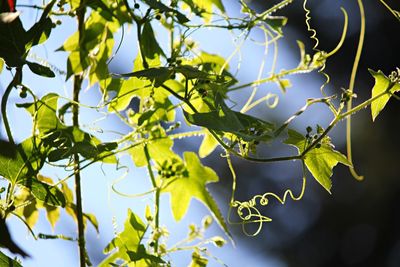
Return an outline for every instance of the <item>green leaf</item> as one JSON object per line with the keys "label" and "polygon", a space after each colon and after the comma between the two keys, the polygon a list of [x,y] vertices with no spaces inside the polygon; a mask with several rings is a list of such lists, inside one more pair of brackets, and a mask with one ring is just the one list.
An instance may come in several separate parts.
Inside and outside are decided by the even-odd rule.
{"label": "green leaf", "polygon": [[185,15],[184,15],[178,11],[165,5],[161,2],[156,0],[144,0],[144,2],[152,8],[156,10],[158,10],[162,13],[166,13],[170,12],[174,14],[174,15],[178,20],[178,22],[182,24],[190,21],[189,20]]}
{"label": "green leaf", "polygon": [[[37,222],[39,218],[38,201],[37,201],[29,190],[24,188],[21,188],[18,193],[15,196],[13,205],[17,207],[21,205],[22,208],[15,209],[15,213],[19,215],[24,217],[26,224],[31,228],[33,228]],[[30,203],[27,206],[26,203]]]}
{"label": "green leaf", "polygon": [[398,83],[392,83],[389,78],[384,75],[381,71],[376,72],[372,70],[369,70],[371,74],[374,78],[375,80],[375,84],[372,90],[372,98],[385,92],[387,92],[387,93],[383,95],[373,102],[372,101],[371,108],[372,120],[374,121],[376,118],[386,105],[390,98],[393,93],[400,91],[400,84]]}
{"label": "green leaf", "polygon": [[124,224],[124,230],[116,235],[105,248],[103,252],[107,254],[114,252],[110,255],[99,264],[99,267],[107,267],[111,265],[115,262],[120,259],[129,262],[134,262],[137,260],[139,264],[142,258],[150,258],[155,257],[158,259],[154,262],[160,262],[161,259],[153,255],[148,254],[145,250],[143,246],[140,244],[146,231],[147,227],[140,218],[129,209],[128,208],[128,213],[127,218]]}
{"label": "green leaf", "polygon": [[67,158],[76,153],[80,154],[87,159],[99,159],[105,163],[116,163],[117,161],[115,156],[112,150],[116,149],[118,146],[116,142],[103,143],[96,137],[76,127],[70,126],[63,129],[50,131],[43,140],[46,144],[54,148],[48,155],[49,161],[53,162],[56,161]]}
{"label": "green leaf", "polygon": [[52,228],[54,230],[56,224],[59,220],[60,216],[60,208],[48,205],[45,205],[46,213],[46,217]]}
{"label": "green leaf", "polygon": [[[123,110],[127,108],[132,98],[136,96],[149,95],[150,91],[151,82],[147,80],[143,80],[133,77],[128,80],[124,80],[121,82],[118,94],[112,102],[110,106],[111,111],[115,110],[119,111]],[[148,93],[145,92],[148,91]]]}
{"label": "green leaf", "polygon": [[[178,156],[171,149],[173,145],[173,140],[166,136],[162,137],[148,140],[147,144],[147,148],[151,159],[157,162],[161,162],[168,158],[173,158]],[[129,150],[129,154],[130,154],[134,162],[137,167],[142,167],[147,165],[147,162],[144,150],[144,145],[137,145]]]}
{"label": "green leaf", "polygon": [[218,236],[215,236],[211,238],[211,240],[215,245],[215,246],[219,247],[223,247],[224,246],[226,242],[222,237]]}
{"label": "green leaf", "polygon": [[213,11],[212,7],[213,7],[214,4],[221,12],[225,12],[225,9],[223,5],[221,0],[183,0],[183,2],[187,4],[190,8],[192,12],[201,17],[206,21],[204,22],[209,22],[211,19]]}
{"label": "green leaf", "polygon": [[141,41],[141,48],[144,55],[150,62],[148,62],[150,67],[156,67],[160,65],[160,61],[159,59],[160,55],[166,56],[165,55],[163,51],[159,45],[154,33],[153,29],[150,23],[151,22],[145,22],[143,28],[141,35],[142,40]]}
{"label": "green leaf", "polygon": [[0,30],[0,57],[4,59],[5,63],[10,67],[20,67],[24,64],[25,52],[26,36],[26,32],[22,25],[20,18],[18,17],[11,22],[5,24],[1,23]]}
{"label": "green leaf", "polygon": [[206,157],[213,152],[218,145],[219,144],[217,140],[207,131],[204,132],[206,132],[205,134],[202,142],[199,149],[199,155],[201,158],[205,158]]}
{"label": "green leaf", "polygon": [[84,213],[83,215],[85,219],[87,219],[92,225],[95,229],[98,234],[99,232],[99,224],[97,219],[95,215],[93,214],[88,213]]}
{"label": "green leaf", "polygon": [[48,16],[54,5],[56,1],[57,0],[52,0],[52,1],[48,3],[44,9],[42,14],[41,17],[38,22],[33,25],[27,32],[27,42],[24,49],[28,50],[33,46],[42,43],[47,40],[50,35],[53,25],[52,21]]}
{"label": "green leaf", "polygon": [[79,73],[89,68],[90,68],[89,76],[91,85],[100,80],[108,78],[108,71],[107,60],[111,57],[114,43],[113,33],[119,29],[119,23],[115,20],[107,20],[97,12],[92,12],[85,23],[85,30],[83,35],[83,39],[79,44],[79,33],[78,31],[71,35],[57,51],[70,51],[67,63],[67,79],[74,74]]}
{"label": "green leaf", "polygon": [[51,77],[49,78],[55,77],[55,75],[54,73],[49,67],[41,65],[37,63],[29,62],[27,62],[27,64],[31,71],[34,72],[34,73],[44,77]]}
{"label": "green leaf", "polygon": [[38,199],[51,206],[59,206],[64,207],[66,203],[65,198],[61,190],[54,186],[52,186],[46,183],[42,182],[35,178],[25,178],[18,180],[17,184],[27,189]]}
{"label": "green leaf", "polygon": [[179,177],[169,182],[162,190],[163,193],[171,193],[171,207],[174,218],[178,221],[184,217],[188,210],[191,199],[195,198],[204,204],[211,212],[221,227],[229,237],[231,236],[221,213],[216,202],[206,188],[206,184],[213,182],[218,182],[219,179],[217,175],[211,168],[203,166],[195,153],[191,152],[184,152],[183,156],[188,174],[188,177]]}
{"label": "green leaf", "polygon": [[46,152],[41,144],[39,144],[37,138],[32,137],[23,141],[22,143],[15,147],[10,147],[13,151],[8,155],[0,154],[0,175],[12,183],[18,183],[18,181],[25,179],[30,179],[31,177],[35,177],[38,172],[42,167],[46,156]]}
{"label": "green leaf", "polygon": [[173,68],[169,67],[160,67],[158,68],[151,68],[134,72],[122,74],[114,74],[115,76],[120,77],[131,77],[144,78],[153,82],[156,87],[158,87],[162,85],[166,80],[170,79],[170,78],[174,72]]}
{"label": "green leaf", "polygon": [[190,267],[206,267],[208,263],[208,259],[203,257],[196,251],[195,250],[192,254],[192,260],[189,266]]}
{"label": "green leaf", "polygon": [[[337,151],[333,149],[333,146],[330,141],[329,137],[324,137],[321,142],[321,146],[319,148],[315,147],[308,152],[304,157],[304,162],[307,168],[313,176],[329,193],[332,186],[331,177],[333,173],[332,170],[338,163],[341,163],[348,166],[353,166],[344,155]],[[289,138],[284,141],[287,144],[295,146],[298,150],[299,154],[301,154],[309,144],[307,143],[307,139],[299,133],[293,130],[289,129],[288,134]]]}
{"label": "green leaf", "polygon": [[24,65],[26,56],[30,48],[35,45],[45,41],[50,34],[52,21],[47,17],[56,0],[52,0],[45,8],[39,21],[32,26],[27,32],[24,28],[19,17],[15,17],[7,23],[1,23],[0,30],[0,58],[3,58],[9,67],[20,67]]}
{"label": "green leaf", "polygon": [[234,134],[245,141],[259,140],[268,141],[272,138],[272,133],[274,129],[274,125],[270,123],[243,113],[234,111],[228,108],[225,103],[221,101],[219,109],[204,113],[198,113],[190,114],[184,111],[185,119],[192,124],[204,127],[210,130],[221,131]]}
{"label": "green leaf", "polygon": [[22,267],[22,266],[19,262],[15,260],[10,258],[0,251],[0,266],[3,267]]}
{"label": "green leaf", "polygon": [[35,118],[35,124],[40,133],[46,133],[52,130],[57,129],[64,129],[67,127],[61,123],[56,114],[57,108],[57,104],[59,96],[54,93],[49,93],[40,100],[35,103],[27,103],[22,105],[20,104],[16,106],[20,107],[24,107],[31,115],[31,116]]}
{"label": "green leaf", "polygon": [[158,265],[166,262],[160,258],[154,255],[149,254],[146,250],[144,246],[145,245],[140,244],[137,250],[138,251],[127,251],[127,253],[131,262],[137,264],[134,266],[144,266],[142,267],[149,266],[160,266]]}
{"label": "green leaf", "polygon": [[112,151],[118,147],[117,143],[113,142],[103,143],[96,137],[76,127],[70,126],[65,126],[60,120],[57,115],[58,104],[57,104],[59,96],[53,93],[49,93],[35,103],[18,104],[17,106],[25,108],[35,119],[34,125],[39,130],[40,136],[45,145],[46,145],[54,149],[48,153],[48,159],[52,162],[68,158],[75,153],[79,153],[84,157],[88,159],[101,159],[102,162],[107,163],[116,163],[116,158]]}

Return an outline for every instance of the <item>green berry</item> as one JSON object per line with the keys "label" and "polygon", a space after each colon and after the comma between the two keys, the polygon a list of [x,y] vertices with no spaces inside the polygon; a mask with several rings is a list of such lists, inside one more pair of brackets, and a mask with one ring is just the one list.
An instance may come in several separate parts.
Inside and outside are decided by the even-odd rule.
{"label": "green berry", "polygon": [[27,96],[26,90],[21,90],[21,93],[20,91],[19,95],[21,98],[26,98]]}

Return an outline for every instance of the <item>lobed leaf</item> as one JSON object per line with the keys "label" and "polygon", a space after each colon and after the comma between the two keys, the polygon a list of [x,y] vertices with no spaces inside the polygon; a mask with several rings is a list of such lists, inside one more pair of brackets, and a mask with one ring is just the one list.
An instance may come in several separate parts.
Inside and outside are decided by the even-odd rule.
{"label": "lobed leaf", "polygon": [[24,187],[31,192],[33,196],[42,201],[48,205],[53,206],[59,206],[64,207],[66,202],[65,198],[61,190],[56,187],[40,181],[36,178],[26,178],[24,179],[20,179],[17,184]]}
{"label": "lobed leaf", "polygon": [[104,267],[112,265],[119,260],[123,260],[129,263],[132,263],[132,266],[159,266],[157,265],[164,262],[161,258],[146,251],[145,247],[141,243],[147,228],[141,219],[128,208],[128,214],[125,222],[123,231],[117,234],[105,248],[104,253],[111,254],[99,264],[99,267]]}
{"label": "lobed leaf", "polygon": [[185,119],[192,124],[204,127],[210,130],[226,132],[231,133],[244,140],[245,141],[249,141],[258,140],[267,141],[271,139],[273,134],[274,126],[273,124],[251,116],[249,115],[234,111],[228,108],[225,103],[221,101],[219,109],[204,113],[196,113],[190,114],[184,111]]}
{"label": "lobed leaf", "polygon": [[171,207],[174,218],[178,221],[184,217],[188,210],[191,199],[195,198],[205,205],[211,212],[220,226],[229,237],[231,237],[224,219],[219,209],[217,204],[207,189],[206,184],[213,182],[218,182],[219,179],[216,173],[211,168],[203,166],[195,152],[184,152],[183,156],[187,172],[187,177],[168,178],[172,181],[168,181],[166,186],[160,191],[163,193],[170,193],[171,197]]}
{"label": "lobed leaf", "polygon": [[[319,183],[330,193],[332,185],[331,177],[333,173],[332,170],[338,163],[341,163],[348,166],[352,166],[352,165],[343,154],[333,149],[333,147],[328,137],[325,137],[322,141],[320,148],[315,147],[308,152],[304,157],[304,162],[307,168],[316,180]],[[307,140],[304,136],[294,130],[288,129],[288,139],[285,140],[284,143],[295,146],[300,154],[306,149],[308,145]]]}
{"label": "lobed leaf", "polygon": [[400,91],[400,84],[391,82],[389,78],[384,74],[380,71],[376,72],[372,70],[369,70],[371,74],[374,78],[375,80],[375,84],[372,90],[372,98],[385,92],[387,93],[383,95],[374,101],[371,105],[371,111],[372,119],[374,122],[376,118],[382,110],[383,110],[390,98],[393,93]]}

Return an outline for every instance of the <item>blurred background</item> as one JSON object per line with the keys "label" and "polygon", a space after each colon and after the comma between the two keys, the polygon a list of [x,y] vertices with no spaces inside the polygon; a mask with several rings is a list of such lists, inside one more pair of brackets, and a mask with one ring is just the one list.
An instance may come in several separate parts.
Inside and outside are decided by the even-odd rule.
{"label": "blurred background", "polygon": [[[361,182],[356,181],[345,167],[339,165],[334,170],[332,196],[309,176],[304,198],[299,202],[288,201],[284,206],[273,200],[264,211],[273,221],[265,225],[257,237],[246,237],[239,226],[231,225],[230,229],[234,234],[236,246],[229,244],[221,249],[212,249],[212,253],[229,266],[313,267],[318,266],[400,266],[400,175],[397,168],[400,146],[397,141],[400,106],[393,98],[373,124],[369,109],[357,113],[353,120],[353,156],[356,169],[366,179]],[[124,170],[116,171],[114,166],[97,165],[83,172],[84,207],[86,211],[97,215],[100,223],[100,236],[89,226],[87,236],[88,250],[94,265],[98,264],[104,257],[102,250],[113,237],[113,219],[120,231],[126,216],[126,209],[130,208],[141,215],[150,196],[143,199],[121,197],[109,190],[114,181],[124,175]],[[331,84],[326,88],[327,94],[341,93],[341,88],[347,88],[358,40],[360,19],[356,0],[351,1],[313,0],[307,4],[312,13],[311,25],[317,30],[320,50],[331,51],[339,41],[343,26],[343,17],[340,7],[345,7],[349,14],[349,27],[347,39],[341,50],[329,60],[325,70],[331,76]],[[387,74],[399,67],[400,23],[380,2],[376,1],[364,1],[367,19],[365,44],[355,86],[357,97],[354,106],[370,96],[374,81],[367,69],[380,70]],[[301,167],[298,162],[291,162],[268,164],[257,164],[234,159],[234,166],[238,176],[236,198],[243,201],[251,199],[254,195],[272,191],[281,196],[289,187],[297,194],[301,187]],[[297,75],[291,78],[293,86],[284,93],[277,87],[269,84],[260,86],[259,98],[270,92],[279,95],[278,107],[272,110],[263,105],[252,110],[253,115],[279,124],[303,106],[307,98],[322,97],[319,88],[325,79],[319,74]],[[74,243],[61,240],[45,240],[33,241],[20,221],[11,218],[8,224],[16,241],[34,257],[23,262],[25,266],[77,266],[77,251]],[[310,54],[313,43],[306,29],[302,1],[296,1],[279,12],[290,18],[284,30],[285,39],[280,41],[278,69],[297,67],[299,57],[299,50],[295,40],[303,40]],[[217,199],[224,215],[227,215],[232,179],[226,163],[220,156],[221,151],[217,150],[202,161],[217,171],[222,182],[208,186],[210,190]],[[193,200],[188,216],[176,225],[169,211],[169,197],[164,195],[161,221],[169,227],[172,237],[171,243],[185,237],[188,223],[199,223],[208,210]],[[72,20],[54,29],[53,41],[34,51],[36,58],[46,58],[51,55],[49,62],[63,71],[66,53],[53,53],[74,30]],[[231,35],[222,32],[202,30],[193,34],[193,39],[199,40],[205,51],[228,57],[234,48]],[[243,82],[255,80],[265,49],[252,42],[243,46],[238,79]],[[83,124],[103,140],[113,140],[119,136],[111,131],[101,134],[95,130],[99,127],[123,133],[129,130],[112,116],[99,120],[96,112],[87,109],[83,114]],[[148,190],[148,180],[144,170],[134,168],[127,155],[122,161],[131,171],[116,187],[126,194],[140,193]],[[120,73],[132,71],[131,59],[136,55],[135,32],[131,29],[127,33],[121,49],[109,67],[112,72]],[[70,85],[62,76],[52,80],[26,75],[25,80],[40,96],[50,89],[64,96],[71,96]],[[326,126],[331,119],[325,106],[313,106],[291,126],[303,134],[308,124],[314,128],[317,123]],[[15,124],[14,133],[19,141],[29,136],[31,126],[20,121],[31,121],[28,115],[9,104],[9,119]],[[75,225],[72,219],[63,214],[54,232],[72,236],[76,235]],[[344,121],[332,131],[332,138],[337,150],[345,152]],[[296,150],[271,144],[263,148],[262,155],[272,156],[293,154]],[[196,150],[202,139],[194,139],[178,141],[173,148],[177,151]],[[82,93],[82,100],[89,105],[96,105],[101,97],[99,90],[91,89]],[[178,253],[170,259],[178,266],[187,266],[190,261],[190,254]],[[279,1],[253,1],[249,5],[261,12]],[[42,212],[36,228],[37,232],[52,233]],[[238,110],[243,104],[240,100],[250,94],[249,90],[230,95]],[[236,1],[224,1],[231,16],[240,15],[240,8]],[[66,174],[48,167],[43,173],[56,180],[64,178]],[[29,26],[37,17],[36,11],[24,9],[24,20]],[[10,77],[4,69],[0,77],[0,93],[4,92]],[[262,33],[255,31],[250,36],[254,41],[262,41]],[[395,10],[400,10],[399,1],[387,1]],[[216,226],[211,229],[210,235],[224,235]],[[236,56],[230,64],[233,69],[240,64]],[[16,92],[9,103],[21,102]],[[210,260],[210,266],[221,266],[217,261]],[[222,45],[215,46],[216,37]],[[166,37],[157,32],[161,39]]]}

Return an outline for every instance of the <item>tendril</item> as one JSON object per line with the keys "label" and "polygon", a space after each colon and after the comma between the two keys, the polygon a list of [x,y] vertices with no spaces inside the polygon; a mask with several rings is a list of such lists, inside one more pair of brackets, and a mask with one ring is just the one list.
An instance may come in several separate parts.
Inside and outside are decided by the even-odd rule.
{"label": "tendril", "polygon": [[[264,216],[256,206],[258,205],[262,206],[266,206],[270,203],[271,198],[276,200],[283,205],[284,205],[289,198],[295,201],[301,200],[304,195],[306,184],[306,178],[303,170],[303,175],[302,186],[301,190],[298,196],[295,195],[291,189],[287,189],[284,193],[282,197],[274,193],[270,192],[265,193],[262,195],[256,195],[251,199],[247,201],[241,202],[236,200],[231,202],[231,206],[237,209],[237,214],[242,221],[233,224],[242,224],[242,228],[245,234],[249,236],[255,236],[259,234],[262,229],[264,223],[272,221],[272,217]],[[249,233],[245,226],[250,223],[254,223],[258,224],[257,229],[253,233]]]}
{"label": "tendril", "polygon": [[[291,200],[297,201],[301,200],[304,195],[306,184],[305,165],[303,160],[302,163],[302,168],[303,172],[302,187],[300,192],[298,196],[295,196],[292,190],[288,189],[284,192],[283,197],[271,192],[264,193],[263,195],[256,195],[251,199],[247,201],[242,202],[235,199],[237,176],[232,164],[229,152],[225,150],[226,154],[223,156],[227,159],[228,166],[232,176],[232,191],[227,219],[230,224],[241,224],[243,232],[248,236],[255,236],[259,234],[262,229],[264,223],[271,222],[272,218],[269,217],[262,214],[256,206],[259,205],[264,206],[268,205],[271,197],[276,200],[284,206],[289,196]],[[249,232],[246,228],[246,224],[254,224],[254,223],[258,224],[257,229],[253,233],[249,233]],[[236,213],[241,221],[239,222],[234,222],[231,218],[233,208],[236,208]]]}

